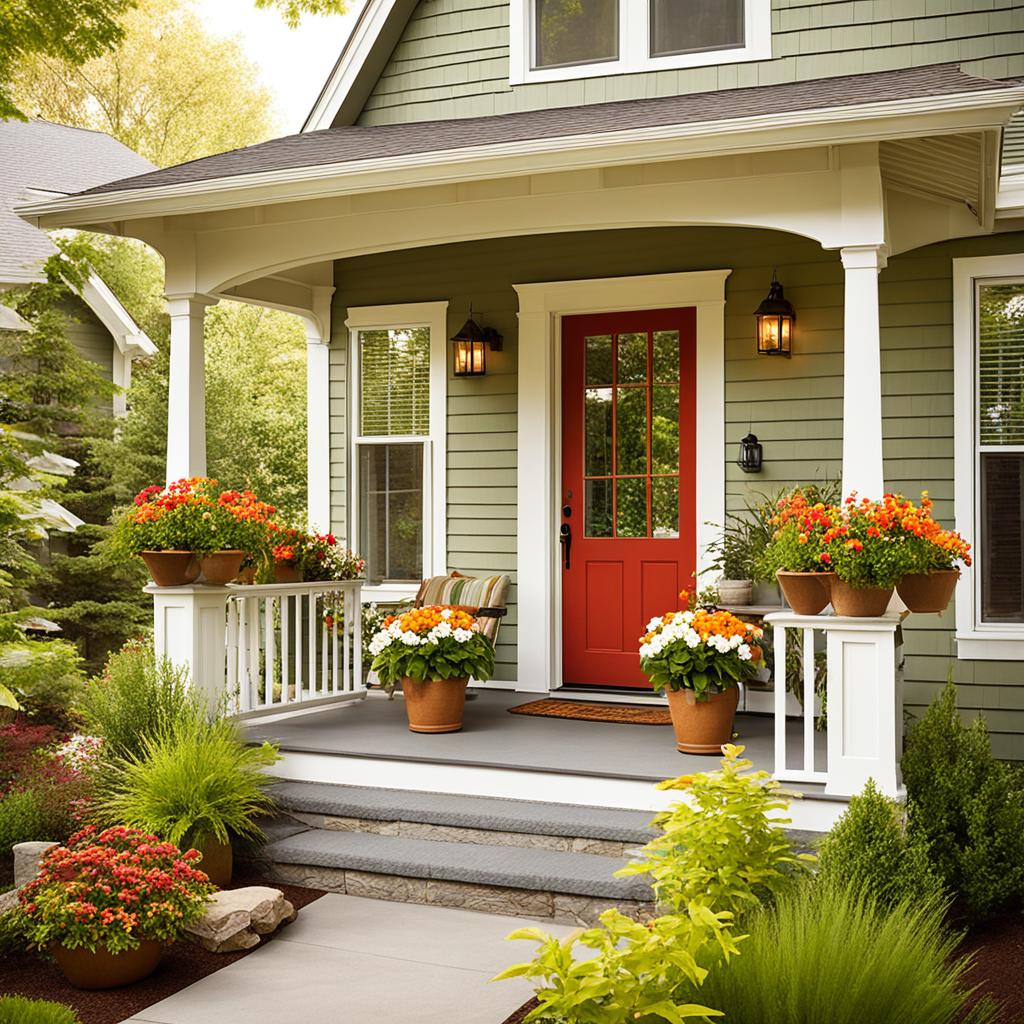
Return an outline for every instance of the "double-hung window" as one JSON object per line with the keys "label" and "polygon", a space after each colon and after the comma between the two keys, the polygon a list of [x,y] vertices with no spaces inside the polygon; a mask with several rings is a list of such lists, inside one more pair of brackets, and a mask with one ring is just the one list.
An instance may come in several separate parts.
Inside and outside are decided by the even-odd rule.
{"label": "double-hung window", "polygon": [[960,581],[957,597],[958,654],[963,658],[1024,658],[1024,258],[1024,254],[954,260],[955,423],[955,475],[957,528],[974,543],[974,562]]}
{"label": "double-hung window", "polygon": [[770,0],[510,0],[510,80],[512,84],[568,80],[578,78],[693,67],[771,58],[771,11]]}
{"label": "double-hung window", "polygon": [[408,590],[425,577],[445,571],[445,504],[446,302],[391,306],[350,308],[347,323],[351,333],[351,410],[350,537],[365,560],[368,584]]}

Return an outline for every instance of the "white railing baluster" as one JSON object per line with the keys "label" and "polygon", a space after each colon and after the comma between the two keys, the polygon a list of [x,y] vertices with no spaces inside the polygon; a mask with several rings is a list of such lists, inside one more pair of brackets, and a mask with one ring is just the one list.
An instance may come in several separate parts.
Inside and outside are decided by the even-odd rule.
{"label": "white railing baluster", "polygon": [[239,609],[237,601],[229,601],[227,605],[226,664],[226,683],[229,703],[235,705],[238,712],[245,712],[250,710],[245,691],[239,686],[238,677],[238,621]]}
{"label": "white railing baluster", "polygon": [[247,643],[249,650],[249,678],[251,690],[250,701],[250,706],[255,707],[259,702],[260,660],[260,601],[258,597],[251,597],[246,601],[250,606],[248,614],[248,632]]}
{"label": "white railing baluster", "polygon": [[290,602],[286,594],[280,597],[281,635],[281,654],[280,658],[281,680],[281,703],[285,704],[289,703],[290,693]]}
{"label": "white railing baluster", "polygon": [[344,629],[342,637],[342,657],[343,661],[342,678],[342,686],[345,691],[352,690],[350,674],[350,631],[353,627],[353,623],[351,603],[353,596],[348,590],[343,593],[344,623]]}
{"label": "white railing baluster", "polygon": [[276,664],[276,654],[274,612],[276,602],[273,597],[267,597],[263,603],[264,611],[264,655],[265,661],[264,684],[265,689],[263,702],[264,706],[269,706],[274,703],[274,675]]}
{"label": "white railing baluster", "polygon": [[777,773],[787,765],[786,738],[786,708],[787,686],[786,657],[786,630],[784,626],[776,625],[773,630],[773,643],[775,678],[774,683],[774,762]]}
{"label": "white railing baluster", "polygon": [[816,675],[815,656],[815,630],[806,626],[803,630],[803,730],[803,767],[806,772],[815,772],[815,679]]}
{"label": "white railing baluster", "polygon": [[320,696],[317,668],[317,596],[315,592],[310,592],[307,597],[308,631],[308,654],[307,659],[310,694],[311,699],[315,699]]}
{"label": "white railing baluster", "polygon": [[304,675],[302,665],[303,660],[302,621],[302,602],[300,594],[293,594],[291,600],[295,622],[295,677],[294,700],[300,703],[304,698]]}
{"label": "white railing baluster", "polygon": [[346,629],[348,621],[348,595],[345,591],[341,596],[342,601],[341,608],[338,607],[338,594],[332,595],[332,610],[331,620],[332,624],[331,635],[331,649],[332,655],[331,660],[332,692],[336,695],[339,691],[339,666],[338,621],[341,616]]}
{"label": "white railing baluster", "polygon": [[350,688],[353,692],[362,692],[364,688],[362,669],[362,652],[361,583],[356,581],[352,589],[354,634],[353,643],[353,669]]}

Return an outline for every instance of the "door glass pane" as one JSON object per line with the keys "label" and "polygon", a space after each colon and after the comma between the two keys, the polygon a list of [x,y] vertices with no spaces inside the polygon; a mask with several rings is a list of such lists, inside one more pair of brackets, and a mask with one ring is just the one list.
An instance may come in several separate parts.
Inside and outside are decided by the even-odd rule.
{"label": "door glass pane", "polygon": [[679,331],[658,331],[653,334],[653,379],[657,382],[674,382],[679,380],[680,355],[679,350]]}
{"label": "door glass pane", "polygon": [[677,538],[679,534],[679,477],[657,477],[652,480],[652,536],[659,538]]}
{"label": "door glass pane", "polygon": [[587,385],[609,385],[613,384],[612,375],[612,339],[610,335],[590,336],[585,339],[585,380]]}
{"label": "door glass pane", "polygon": [[697,51],[740,47],[744,45],[744,0],[650,0],[651,42],[651,56],[662,56]]}
{"label": "door glass pane", "polygon": [[983,453],[981,457],[982,477],[982,556],[981,561],[982,583],[982,621],[993,623],[1024,623],[1024,453]]}
{"label": "door glass pane", "polygon": [[618,0],[535,0],[536,67],[540,68],[589,63],[616,59],[618,55]]}
{"label": "door glass pane", "polygon": [[660,385],[652,388],[651,450],[652,473],[673,473],[679,470],[679,385]]}
{"label": "door glass pane", "polygon": [[359,549],[366,561],[367,580],[375,583],[387,580],[413,581],[422,579],[423,523],[423,444],[371,444],[359,446]]}
{"label": "door glass pane", "polygon": [[617,388],[616,393],[617,406],[616,431],[616,473],[620,475],[647,473],[647,388]]}
{"label": "door glass pane", "polygon": [[585,395],[585,476],[610,476],[612,472],[612,398],[613,390],[609,388],[587,388]]}
{"label": "door glass pane", "polygon": [[618,537],[642,537],[647,535],[647,478],[619,478],[617,484],[616,533]]}
{"label": "door glass pane", "polygon": [[618,383],[622,384],[647,382],[647,333],[632,333],[618,335]]}
{"label": "door glass pane", "polygon": [[604,480],[587,480],[585,484],[585,535],[589,537],[613,537],[613,481],[609,479]]}

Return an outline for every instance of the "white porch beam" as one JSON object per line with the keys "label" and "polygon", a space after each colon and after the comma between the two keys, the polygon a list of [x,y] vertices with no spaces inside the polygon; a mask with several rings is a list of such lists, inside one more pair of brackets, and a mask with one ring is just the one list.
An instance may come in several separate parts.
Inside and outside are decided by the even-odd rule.
{"label": "white porch beam", "polygon": [[192,294],[168,296],[170,319],[170,349],[167,446],[167,482],[194,476],[204,476],[206,471],[205,377],[204,372],[204,318],[206,308],[217,301],[207,295]]}
{"label": "white porch beam", "polygon": [[841,254],[845,275],[844,319],[844,384],[842,466],[842,487],[844,496],[855,490],[862,497],[880,498],[884,492],[878,274],[886,265],[887,247],[879,245],[842,247]]}

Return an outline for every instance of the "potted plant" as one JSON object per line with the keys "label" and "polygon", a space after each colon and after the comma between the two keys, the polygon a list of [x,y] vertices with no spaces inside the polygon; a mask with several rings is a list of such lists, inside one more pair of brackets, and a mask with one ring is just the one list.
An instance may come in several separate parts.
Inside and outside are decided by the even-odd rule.
{"label": "potted plant", "polygon": [[462,609],[435,605],[410,610],[398,616],[388,616],[369,644],[373,658],[372,668],[385,685],[401,682],[410,730],[419,733],[440,733],[457,731],[462,728],[466,685],[471,677],[485,682],[494,671],[494,651],[490,640],[482,633],[475,617]]}
{"label": "potted plant", "polygon": [[218,546],[211,552],[200,555],[200,570],[207,583],[224,585],[239,577],[243,563],[257,558],[267,545],[267,524],[276,511],[275,507],[259,500],[251,490],[226,490],[217,495],[216,510],[212,510],[209,522],[213,542]]}
{"label": "potted plant", "polygon": [[91,825],[72,836],[66,845],[53,848],[42,859],[39,875],[19,892],[22,928],[31,945],[50,951],[71,985],[86,989],[106,989],[128,984],[150,975],[160,959],[163,944],[179,939],[186,925],[201,916],[214,888],[196,865],[200,855],[195,849],[186,852],[143,831],[119,826],[100,832]]}
{"label": "potted plant", "polygon": [[640,644],[641,667],[656,692],[664,691],[668,700],[678,750],[688,753],[717,754],[723,745],[731,740],[733,721],[738,702],[739,683],[754,677],[764,660],[759,642],[763,631],[725,610],[700,605],[684,590],[680,596],[687,604],[686,610],[671,612],[651,620]]}
{"label": "potted plant", "polygon": [[198,849],[202,856],[201,865],[213,883],[224,886],[231,881],[233,837],[259,840],[264,836],[255,819],[271,810],[274,803],[265,788],[274,780],[263,771],[278,759],[277,747],[265,742],[260,746],[247,746],[234,723],[226,718],[209,721],[200,716],[187,716],[143,743],[141,756],[125,758],[111,766],[107,794],[99,801],[98,810],[103,816],[154,832],[169,842]]}
{"label": "potted plant", "polygon": [[901,511],[900,525],[906,534],[911,553],[911,571],[902,576],[896,583],[897,592],[910,611],[920,613],[941,613],[948,605],[960,575],[959,562],[967,566],[971,564],[970,546],[957,532],[943,529],[932,517],[933,504],[927,492],[922,492],[920,507],[906,501]]}

